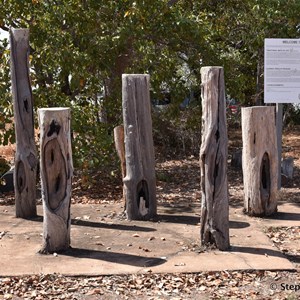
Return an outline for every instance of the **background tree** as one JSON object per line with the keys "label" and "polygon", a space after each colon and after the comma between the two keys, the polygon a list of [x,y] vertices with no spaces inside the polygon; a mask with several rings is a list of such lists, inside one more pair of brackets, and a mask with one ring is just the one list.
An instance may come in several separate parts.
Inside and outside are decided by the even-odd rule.
{"label": "background tree", "polygon": [[[32,85],[36,107],[72,106],[72,127],[74,131],[73,151],[75,164],[87,170],[100,165],[111,164],[114,154],[111,150],[113,139],[113,127],[121,123],[121,73],[147,73],[151,75],[152,99],[164,98],[161,91],[167,92],[171,102],[167,111],[154,118],[154,138],[157,143],[168,145],[173,142],[175,147],[187,150],[196,144],[192,133],[200,133],[198,118],[200,108],[200,101],[187,101],[190,107],[188,110],[180,110],[180,103],[190,95],[199,95],[200,79],[200,67],[210,65],[223,65],[227,91],[231,96],[248,105],[260,102],[262,98],[263,82],[263,42],[265,37],[299,37],[298,15],[300,4],[298,0],[267,0],[263,1],[253,0],[246,1],[230,0],[226,1],[216,0],[205,1],[161,0],[146,1],[142,0],[124,0],[120,1],[104,0],[58,0],[54,1],[30,0],[4,0],[0,16],[0,28],[7,31],[10,26],[18,28],[23,27],[30,28]],[[3,122],[11,122],[12,111],[11,106],[10,83],[8,73],[8,52],[7,41],[1,41],[0,46],[1,65],[0,76],[0,117]],[[1,142],[5,143],[13,137],[9,131],[1,132]],[[198,152],[198,144],[193,152]],[[166,134],[165,129],[174,136]]]}

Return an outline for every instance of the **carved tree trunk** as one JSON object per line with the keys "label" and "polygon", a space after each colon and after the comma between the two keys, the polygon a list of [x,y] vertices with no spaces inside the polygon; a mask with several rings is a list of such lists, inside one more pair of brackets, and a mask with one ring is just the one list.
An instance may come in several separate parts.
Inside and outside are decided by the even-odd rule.
{"label": "carved tree trunk", "polygon": [[219,250],[226,250],[229,246],[229,213],[228,194],[227,171],[227,161],[228,143],[226,121],[224,75],[223,68],[219,67],[201,67],[202,93],[202,139],[200,151],[201,187],[202,198],[200,228],[200,237],[202,245],[214,244]]}
{"label": "carved tree trunk", "polygon": [[156,195],[155,163],[153,142],[149,87],[149,75],[122,75],[123,113],[125,136],[126,175],[123,181],[126,201],[126,213],[128,219],[148,219],[155,216],[157,212]]}
{"label": "carved tree trunk", "polygon": [[[114,128],[114,137],[115,147],[117,151],[117,153],[121,163],[121,166],[122,180],[125,178],[126,174],[126,167],[125,152],[124,133],[124,127],[125,126],[121,125]],[[123,187],[123,198],[125,202],[125,191]],[[126,208],[126,202],[125,204],[125,210]]]}
{"label": "carved tree trunk", "polygon": [[44,108],[38,110],[41,140],[40,147],[40,155],[42,195],[44,215],[43,246],[39,253],[51,253],[68,249],[70,245],[70,226],[71,222],[70,215],[71,186],[73,170],[70,131],[70,108]]}
{"label": "carved tree trunk", "polygon": [[11,68],[12,90],[14,106],[14,113],[16,140],[16,149],[14,175],[15,205],[16,203],[16,217],[27,218],[36,217],[36,184],[37,162],[37,154],[34,136],[33,102],[29,74],[28,58],[29,52],[29,29],[12,29],[10,32],[11,58]]}
{"label": "carved tree trunk", "polygon": [[242,157],[243,163],[244,195],[244,209],[247,214],[255,216],[267,216],[277,211],[277,201],[276,196],[278,188],[277,179],[278,181],[278,158],[276,134],[275,115],[274,106],[264,106],[262,107],[256,107],[242,108],[242,126],[243,148],[243,153]]}

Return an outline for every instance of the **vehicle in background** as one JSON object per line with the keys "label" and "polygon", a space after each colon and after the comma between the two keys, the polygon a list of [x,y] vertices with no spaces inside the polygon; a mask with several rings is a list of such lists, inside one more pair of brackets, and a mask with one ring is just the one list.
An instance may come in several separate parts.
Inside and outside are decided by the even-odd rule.
{"label": "vehicle in background", "polygon": [[240,105],[236,99],[231,98],[227,98],[226,100],[226,104],[227,110],[230,114],[234,115],[238,114],[240,109]]}

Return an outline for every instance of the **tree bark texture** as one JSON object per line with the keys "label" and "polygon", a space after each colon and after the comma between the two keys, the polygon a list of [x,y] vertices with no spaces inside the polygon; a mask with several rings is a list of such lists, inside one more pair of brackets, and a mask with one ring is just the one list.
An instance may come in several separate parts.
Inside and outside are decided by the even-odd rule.
{"label": "tree bark texture", "polygon": [[121,125],[114,128],[114,137],[115,147],[117,151],[117,153],[121,163],[121,169],[122,177],[123,179],[126,175],[126,169],[125,152],[124,133],[124,127]]}
{"label": "tree bark texture", "polygon": [[34,136],[33,100],[29,76],[29,67],[28,63],[29,49],[29,29],[10,29],[11,61],[11,69],[12,91],[14,107],[14,114],[16,141],[16,149],[14,175],[15,204],[16,206],[16,217],[25,218],[36,217],[36,187],[37,161],[37,153]]}
{"label": "tree bark texture", "polygon": [[202,202],[201,209],[200,232],[200,237],[202,245],[214,244],[219,250],[225,250],[229,248],[229,209],[228,196],[227,165],[228,139],[227,135],[224,73],[222,67],[201,67],[202,93],[202,138],[200,152],[201,186]]}
{"label": "tree bark texture", "polygon": [[[124,132],[124,127],[125,126],[121,125],[114,128],[114,137],[115,147],[119,158],[121,163],[121,170],[122,180],[125,178],[126,174],[126,168],[125,151]],[[123,186],[123,199],[125,202],[125,191]],[[125,204],[125,210],[126,208],[126,202]]]}
{"label": "tree bark texture", "polygon": [[70,130],[70,108],[43,108],[38,110],[39,115],[40,135],[40,157],[41,173],[42,195],[44,216],[43,231],[43,246],[39,253],[51,253],[65,250],[69,248],[70,244],[70,228],[71,222],[70,215],[71,193],[71,187],[73,171]]}
{"label": "tree bark texture", "polygon": [[244,207],[245,213],[254,216],[267,216],[272,214],[277,211],[278,171],[278,159],[275,116],[275,110],[274,106],[263,106],[257,107],[242,108],[242,127],[243,149],[242,161],[243,163],[244,197]]}
{"label": "tree bark texture", "polygon": [[126,171],[126,176],[123,181],[126,201],[126,213],[128,219],[149,219],[157,215],[156,192],[155,163],[152,130],[152,125],[149,86],[149,75],[131,75],[123,74],[122,79],[122,97],[125,138],[125,149]]}

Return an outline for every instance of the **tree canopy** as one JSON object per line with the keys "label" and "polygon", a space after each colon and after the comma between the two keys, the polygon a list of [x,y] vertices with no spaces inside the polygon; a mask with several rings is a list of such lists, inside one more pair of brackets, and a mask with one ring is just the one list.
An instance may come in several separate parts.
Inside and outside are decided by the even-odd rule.
{"label": "tree canopy", "polygon": [[[261,99],[263,87],[263,48],[264,38],[271,37],[298,38],[299,34],[298,15],[300,4],[298,0],[249,0],[245,1],[233,0],[201,0],[197,1],[179,0],[124,0],[120,1],[102,0],[57,0],[53,1],[41,0],[4,0],[0,14],[0,28],[7,31],[11,28],[30,28],[30,43],[31,49],[30,60],[32,85],[36,107],[72,106],[74,138],[74,153],[77,163],[89,167],[111,161],[112,128],[122,122],[121,105],[121,73],[147,73],[151,75],[151,84],[153,97],[159,97],[162,88],[168,90],[175,108],[179,111],[179,104],[192,90],[200,90],[200,67],[211,65],[220,65],[225,67],[225,80],[228,94],[246,104],[253,104]],[[0,42],[0,119],[2,123],[12,123],[12,104],[10,92],[9,63],[9,49],[7,39]],[[13,136],[11,130],[1,132],[1,140],[4,144]],[[178,117],[178,112],[167,118]]]}

